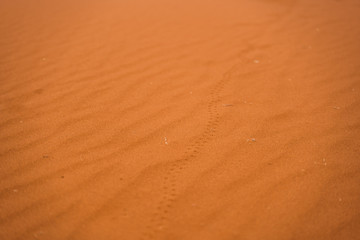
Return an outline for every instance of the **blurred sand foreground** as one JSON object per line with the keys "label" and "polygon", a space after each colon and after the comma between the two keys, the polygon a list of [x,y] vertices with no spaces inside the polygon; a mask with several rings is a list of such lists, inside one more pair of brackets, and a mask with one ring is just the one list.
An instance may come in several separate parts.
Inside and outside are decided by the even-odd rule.
{"label": "blurred sand foreground", "polygon": [[217,240],[360,239],[360,2],[356,0],[134,0],[0,0],[0,239],[93,240]]}

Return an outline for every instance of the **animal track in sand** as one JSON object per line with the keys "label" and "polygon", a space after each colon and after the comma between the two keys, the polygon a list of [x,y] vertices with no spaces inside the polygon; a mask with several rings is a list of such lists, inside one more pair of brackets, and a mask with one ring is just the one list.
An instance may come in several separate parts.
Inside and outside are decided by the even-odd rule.
{"label": "animal track in sand", "polygon": [[165,176],[162,181],[163,195],[156,208],[155,212],[150,219],[149,223],[145,228],[144,232],[141,238],[142,240],[151,239],[155,239],[157,233],[163,230],[166,226],[167,217],[176,199],[178,192],[179,175],[184,169],[188,167],[192,160],[198,156],[203,146],[208,143],[210,139],[214,137],[220,122],[220,114],[218,111],[218,105],[220,101],[220,94],[226,84],[230,79],[233,67],[224,74],[222,78],[213,88],[210,94],[210,100],[207,106],[207,119],[205,128],[201,134],[193,143],[188,146],[180,158],[172,162],[166,171]]}

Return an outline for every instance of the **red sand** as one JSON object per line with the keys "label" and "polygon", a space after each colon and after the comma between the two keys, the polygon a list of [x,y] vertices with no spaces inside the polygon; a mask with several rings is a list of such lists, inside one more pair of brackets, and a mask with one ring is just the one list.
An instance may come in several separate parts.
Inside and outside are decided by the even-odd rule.
{"label": "red sand", "polygon": [[0,239],[96,240],[169,239],[220,240],[285,239],[360,239],[360,18],[360,2],[356,0],[239,0],[145,1],[86,0],[67,1],[1,0],[0,8]]}

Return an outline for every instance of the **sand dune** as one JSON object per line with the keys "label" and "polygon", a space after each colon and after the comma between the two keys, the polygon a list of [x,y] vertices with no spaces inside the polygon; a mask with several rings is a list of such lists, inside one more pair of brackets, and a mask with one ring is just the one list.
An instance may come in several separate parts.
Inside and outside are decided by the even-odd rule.
{"label": "sand dune", "polygon": [[62,1],[3,0],[0,4],[0,231],[0,239],[87,239],[144,239],[242,239],[360,239],[360,120],[360,3],[355,0],[311,0],[141,1],[90,0]]}

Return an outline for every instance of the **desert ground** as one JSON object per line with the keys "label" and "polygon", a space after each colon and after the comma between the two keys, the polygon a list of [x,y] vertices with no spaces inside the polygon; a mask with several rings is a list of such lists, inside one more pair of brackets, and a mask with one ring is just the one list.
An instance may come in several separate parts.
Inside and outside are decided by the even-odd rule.
{"label": "desert ground", "polygon": [[355,0],[63,0],[0,0],[0,240],[223,240],[347,240],[360,239],[360,1]]}

